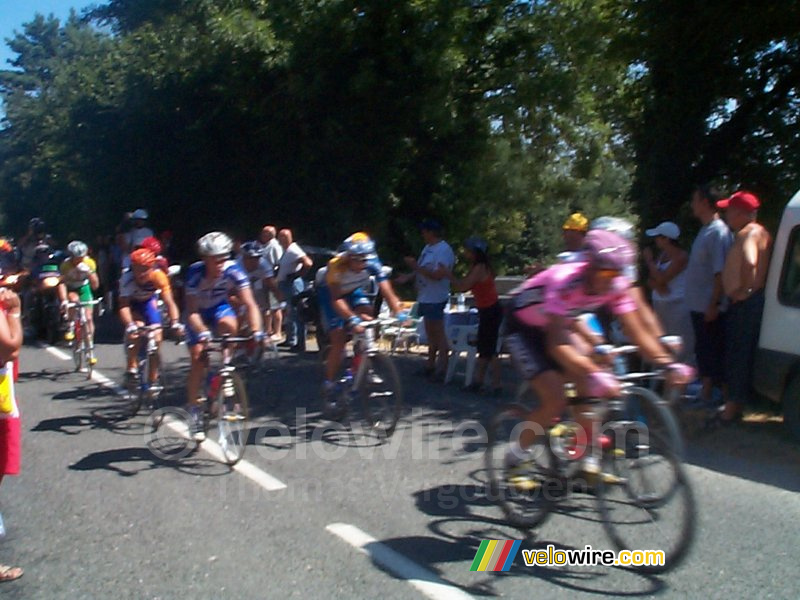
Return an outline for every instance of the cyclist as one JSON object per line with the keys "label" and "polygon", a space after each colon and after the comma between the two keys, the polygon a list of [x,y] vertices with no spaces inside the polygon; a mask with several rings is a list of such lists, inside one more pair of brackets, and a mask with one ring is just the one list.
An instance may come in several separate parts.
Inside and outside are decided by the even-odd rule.
{"label": "cyclist", "polygon": [[[74,240],[68,244],[67,249],[69,256],[60,264],[61,282],[58,287],[58,295],[61,302],[62,312],[66,310],[68,302],[91,302],[93,298],[93,290],[98,289],[99,283],[95,261],[88,254],[88,246],[82,241]],[[90,356],[89,361],[92,366],[98,361],[94,355],[93,342],[94,334],[93,309],[85,309],[87,324],[87,329],[85,333],[90,341]],[[64,337],[68,342],[75,338],[74,327],[75,309],[71,308],[68,315],[69,327]]]}
{"label": "cyclist", "polygon": [[[635,254],[632,246],[621,236],[604,230],[592,230],[587,233],[583,248],[583,260],[556,264],[532,277],[517,289],[511,300],[506,341],[514,363],[540,400],[540,405],[528,415],[527,420],[539,426],[525,428],[506,454],[506,464],[511,484],[528,489],[536,484],[517,473],[517,467],[527,460],[527,451],[536,441],[537,429],[541,431],[563,414],[567,404],[564,386],[569,380],[575,384],[577,396],[574,401],[576,421],[588,433],[595,425],[586,405],[586,398],[614,398],[621,391],[616,377],[574,347],[570,335],[572,320],[581,313],[608,306],[632,341],[638,345],[643,355],[657,366],[667,369],[667,379],[673,386],[688,383],[692,376],[692,368],[675,362],[672,356],[636,316],[636,304],[630,293],[631,280],[623,274],[634,264]],[[598,475],[601,465],[589,451],[583,459],[582,468],[587,475]],[[587,433],[589,441],[595,437]]]}
{"label": "cyclist", "polygon": [[168,273],[169,265],[169,261],[162,254],[162,244],[155,236],[149,236],[140,243],[139,248],[144,248],[150,251],[154,254],[155,258],[154,268],[159,269],[166,274]]}
{"label": "cyclist", "polygon": [[[157,305],[157,299],[159,295],[167,307],[172,327],[180,332],[179,311],[172,295],[169,279],[163,271],[155,268],[156,260],[155,254],[146,248],[140,248],[131,253],[131,269],[124,272],[120,280],[119,303],[119,316],[125,328],[127,355],[126,385],[138,379],[137,364],[137,357],[142,340],[137,332],[138,327],[162,324],[161,315]],[[150,383],[157,382],[159,365],[154,363],[148,376]],[[154,336],[159,347],[163,338],[161,331],[157,331]]]}
{"label": "cyclist", "polygon": [[325,364],[325,378],[323,389],[326,412],[335,412],[336,406],[332,393],[335,388],[335,378],[341,366],[342,357],[347,338],[347,329],[358,332],[364,331],[361,326],[362,320],[372,320],[373,305],[362,289],[373,276],[377,282],[379,290],[392,312],[401,321],[408,317],[402,310],[400,302],[375,251],[375,243],[365,232],[357,232],[345,239],[338,254],[330,260],[327,266],[320,269],[315,279],[322,323],[330,337],[330,347]]}
{"label": "cyclist", "polygon": [[190,265],[185,281],[187,338],[191,361],[191,366],[187,384],[188,405],[192,419],[192,432],[195,440],[202,441],[205,437],[201,424],[201,404],[203,400],[200,396],[201,383],[207,367],[204,350],[212,336],[212,330],[219,334],[236,335],[238,330],[237,316],[229,301],[231,294],[247,306],[249,325],[257,342],[261,342],[263,338],[260,310],[253,297],[249,279],[230,257],[233,244],[231,238],[222,232],[213,231],[198,239],[197,247],[202,260]]}

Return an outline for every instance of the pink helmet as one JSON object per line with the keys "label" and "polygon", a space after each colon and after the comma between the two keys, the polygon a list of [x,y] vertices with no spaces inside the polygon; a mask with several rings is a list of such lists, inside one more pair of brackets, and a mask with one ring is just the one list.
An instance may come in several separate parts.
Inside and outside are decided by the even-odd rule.
{"label": "pink helmet", "polygon": [[635,252],[630,243],[618,234],[603,230],[597,229],[588,231],[584,239],[583,248],[590,263],[597,268],[624,271],[632,267],[635,260]]}

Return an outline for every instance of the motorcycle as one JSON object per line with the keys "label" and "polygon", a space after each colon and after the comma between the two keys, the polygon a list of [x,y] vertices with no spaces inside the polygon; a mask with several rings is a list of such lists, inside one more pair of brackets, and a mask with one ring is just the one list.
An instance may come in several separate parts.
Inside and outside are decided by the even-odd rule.
{"label": "motorcycle", "polygon": [[65,326],[58,294],[58,286],[61,281],[59,268],[60,258],[53,254],[49,260],[33,273],[31,277],[31,292],[28,320],[30,326],[38,339],[44,339],[50,344],[55,344],[61,339]]}

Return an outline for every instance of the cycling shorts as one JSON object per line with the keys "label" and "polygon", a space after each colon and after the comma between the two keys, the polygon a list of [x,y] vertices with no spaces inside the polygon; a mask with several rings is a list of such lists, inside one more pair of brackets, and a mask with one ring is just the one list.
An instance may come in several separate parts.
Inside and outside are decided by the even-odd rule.
{"label": "cycling shorts", "polygon": [[135,320],[142,320],[145,325],[162,325],[161,314],[158,308],[156,297],[152,297],[145,301],[138,302],[132,301],[130,303],[130,308],[133,314]]}
{"label": "cycling shorts", "polygon": [[[321,312],[321,319],[323,327],[328,331],[345,327],[345,320],[336,311],[333,304],[334,301],[330,292],[330,288],[326,285],[322,285],[317,288],[318,300]],[[359,306],[369,306],[371,303],[370,299],[366,296],[361,288],[357,288],[342,297],[354,311]]]}
{"label": "cycling shorts", "polygon": [[511,356],[512,362],[525,380],[530,380],[535,378],[547,371],[554,371],[563,372],[563,368],[550,355],[547,350],[546,332],[541,328],[520,323],[512,314],[507,319],[507,332],[504,339],[505,345]]}
{"label": "cycling shorts", "polygon": [[[199,313],[204,324],[214,333],[218,323],[221,319],[231,317],[235,318],[236,314],[234,310],[226,300],[214,306],[206,309],[201,309]],[[186,337],[187,345],[192,346],[198,344],[200,340],[197,333],[187,324],[186,331]]]}

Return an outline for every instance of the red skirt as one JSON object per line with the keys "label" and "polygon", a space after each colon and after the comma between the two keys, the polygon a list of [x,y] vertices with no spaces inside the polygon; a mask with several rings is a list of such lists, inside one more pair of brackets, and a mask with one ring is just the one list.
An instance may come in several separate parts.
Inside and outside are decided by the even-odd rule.
{"label": "red skirt", "polygon": [[0,475],[18,475],[20,472],[21,458],[21,422],[19,417],[0,419]]}

